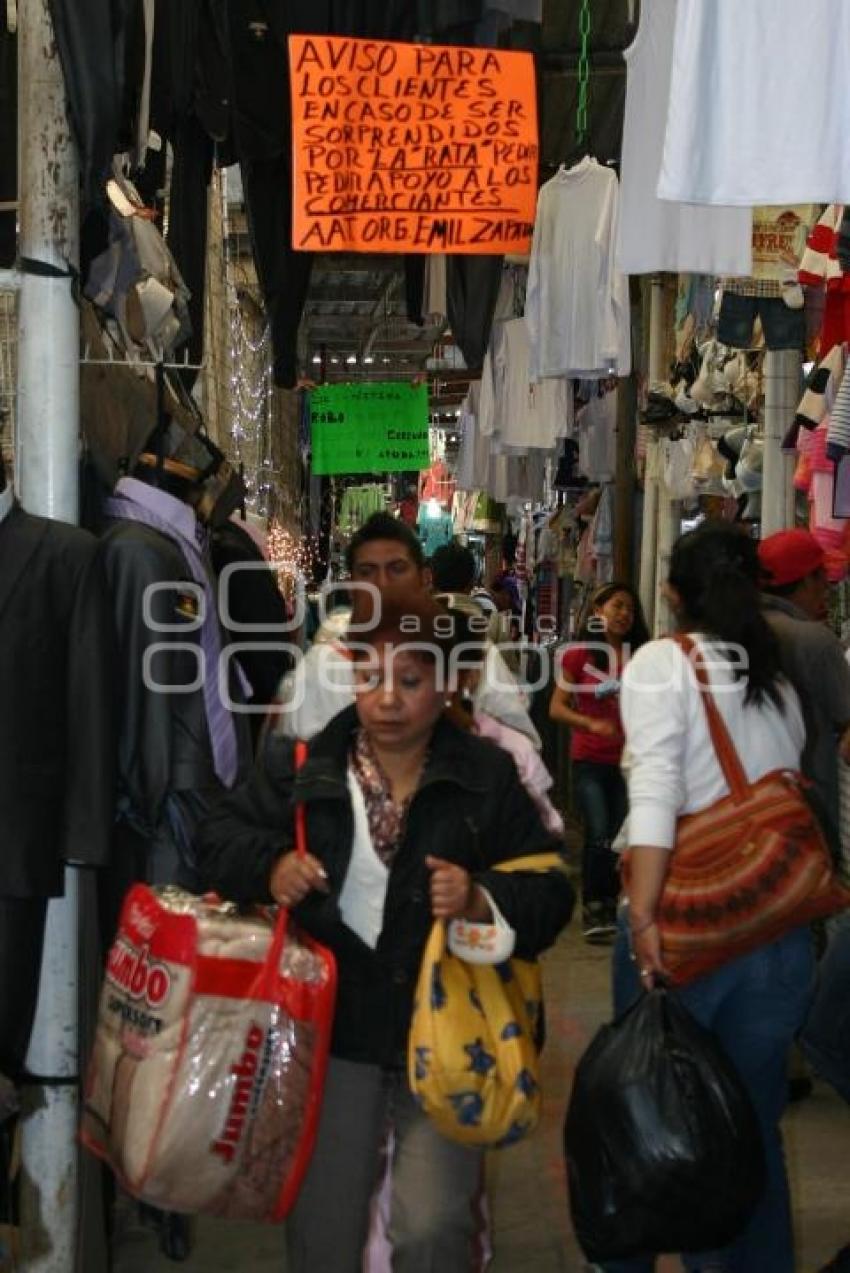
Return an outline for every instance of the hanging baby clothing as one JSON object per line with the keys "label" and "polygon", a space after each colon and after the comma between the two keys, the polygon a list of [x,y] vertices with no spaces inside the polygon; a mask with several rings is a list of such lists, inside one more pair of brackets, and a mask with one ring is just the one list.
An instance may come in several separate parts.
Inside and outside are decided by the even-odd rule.
{"label": "hanging baby clothing", "polygon": [[572,396],[568,382],[563,379],[545,380],[536,384],[530,382],[530,344],[526,319],[519,318],[495,324],[483,369],[478,426],[483,435],[497,437],[500,449],[525,453],[529,449],[554,450],[559,440],[570,431],[572,423]]}
{"label": "hanging baby clothing", "polygon": [[763,204],[850,202],[850,133],[834,87],[842,84],[850,61],[850,5],[840,0],[779,0],[678,0],[667,124],[658,193],[662,199],[703,204],[752,206]]}
{"label": "hanging baby clothing", "polygon": [[540,189],[531,255],[525,310],[530,342],[530,374],[532,381],[554,377],[587,377],[614,374],[625,377],[631,370],[629,293],[627,277],[614,266],[618,219],[619,186],[615,172],[587,156],[569,171],[563,167]]}
{"label": "hanging baby clothing", "polygon": [[452,517],[449,513],[441,512],[435,516],[429,515],[428,505],[422,505],[418,517],[417,528],[423,551],[426,558],[430,558],[438,548],[451,542],[454,536],[454,526]]}
{"label": "hanging baby clothing", "polygon": [[424,503],[435,500],[445,507],[451,506],[456,484],[445,462],[441,459],[437,459],[431,466],[420,474],[419,483],[419,503]]}
{"label": "hanging baby clothing", "polygon": [[821,358],[827,356],[834,347],[850,339],[850,274],[845,272],[838,254],[838,247],[842,213],[841,205],[832,204],[822,214],[808,239],[800,261],[798,277],[802,285],[826,290],[823,315],[818,341],[818,351]]}
{"label": "hanging baby clothing", "polygon": [[751,274],[751,214],[749,208],[714,208],[660,200],[656,194],[662,157],[668,104],[677,0],[644,0],[638,32],[632,45],[623,52],[627,65],[626,103],[621,168],[621,197],[616,266],[628,275],[661,271],[677,273],[747,275]]}
{"label": "hanging baby clothing", "polygon": [[342,493],[339,507],[338,524],[341,530],[348,534],[355,533],[373,513],[385,511],[387,505],[386,488],[379,484],[348,486]]}

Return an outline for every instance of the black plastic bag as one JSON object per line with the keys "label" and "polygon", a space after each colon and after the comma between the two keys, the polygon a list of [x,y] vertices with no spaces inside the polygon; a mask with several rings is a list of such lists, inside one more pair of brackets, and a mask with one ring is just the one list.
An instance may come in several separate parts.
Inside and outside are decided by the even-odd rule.
{"label": "black plastic bag", "polygon": [[697,1252],[721,1248],[741,1234],[764,1189],[765,1173],[762,1139],[754,1108],[740,1077],[713,1034],[700,1026],[670,992],[657,988],[646,994],[620,1019],[600,1029],[579,1063],[565,1125],[565,1146],[570,1192],[570,1206],[576,1235],[588,1259],[594,1262],[667,1252]]}

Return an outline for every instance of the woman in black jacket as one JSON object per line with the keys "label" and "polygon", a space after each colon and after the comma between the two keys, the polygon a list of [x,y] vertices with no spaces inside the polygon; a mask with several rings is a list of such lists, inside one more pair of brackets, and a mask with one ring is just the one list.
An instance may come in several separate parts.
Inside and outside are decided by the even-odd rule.
{"label": "woman in black jacket", "polygon": [[[249,783],[219,804],[200,832],[199,850],[205,883],[227,897],[247,901],[275,901],[293,908],[300,924],[336,953],[339,981],[332,1050],[316,1147],[301,1194],[287,1224],[289,1273],[359,1273],[368,1228],[370,1199],[380,1168],[380,1152],[388,1127],[394,1132],[393,1197],[389,1235],[396,1273],[464,1273],[471,1267],[472,1201],[479,1181],[481,1152],[443,1139],[414,1102],[406,1081],[406,1045],[420,960],[434,918],[489,922],[496,907],[515,933],[514,955],[531,959],[552,943],[572,912],[572,891],[563,873],[496,872],[498,862],[559,849],[559,844],[545,829],[508,753],[460,728],[447,717],[444,670],[453,639],[445,637],[447,613],[428,599],[417,598],[384,619],[357,652],[357,705],[341,713],[312,741],[304,767],[295,774],[292,742],[275,738]],[[309,854],[300,860],[292,850],[295,801],[306,806]]]}

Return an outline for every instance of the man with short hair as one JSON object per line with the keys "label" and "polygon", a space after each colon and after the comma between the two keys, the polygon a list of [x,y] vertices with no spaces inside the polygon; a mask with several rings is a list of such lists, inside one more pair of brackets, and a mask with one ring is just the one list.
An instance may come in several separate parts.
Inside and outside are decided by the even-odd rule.
{"label": "man with short hair", "polygon": [[808,530],[794,529],[767,536],[759,545],[759,559],[764,575],[764,612],[779,642],[781,665],[800,696],[807,730],[807,741],[802,760],[802,771],[813,784],[825,829],[833,847],[837,850],[839,811],[839,757],[850,763],[850,672],[842,643],[826,625],[828,589],[824,551]]}
{"label": "man with short hair", "polygon": [[[295,670],[282,681],[281,712],[274,731],[292,738],[310,740],[335,716],[354,701],[352,660],[343,640],[352,618],[350,614],[334,615],[333,632],[322,630]],[[386,513],[375,513],[353,537],[347,549],[346,562],[353,582],[373,584],[384,601],[429,587],[431,580],[418,537],[406,524]],[[529,717],[525,698],[494,645],[487,653],[476,701],[481,710],[528,736],[539,750],[541,740]],[[368,623],[371,607],[362,603],[356,607]]]}
{"label": "man with short hair", "polygon": [[470,595],[475,582],[476,572],[475,556],[471,550],[455,539],[435,550],[429,562],[434,590],[438,593],[461,594]]}
{"label": "man with short hair", "polygon": [[483,614],[488,620],[488,635],[493,642],[502,639],[503,629],[494,600],[486,589],[474,586],[477,572],[475,557],[472,551],[456,539],[437,549],[429,561],[434,592],[452,605],[469,613]]}

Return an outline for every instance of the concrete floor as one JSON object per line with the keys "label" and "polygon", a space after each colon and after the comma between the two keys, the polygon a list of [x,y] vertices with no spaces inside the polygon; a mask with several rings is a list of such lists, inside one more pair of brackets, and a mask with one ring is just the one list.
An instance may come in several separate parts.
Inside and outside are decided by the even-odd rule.
{"label": "concrete floor", "polygon": [[[564,1113],[574,1064],[598,1025],[608,1017],[608,951],[586,947],[574,928],[545,959],[547,998],[548,1040],[544,1055],[545,1114],[542,1127],[533,1139],[493,1157],[489,1170],[496,1254],[492,1273],[581,1273],[586,1267],[570,1229],[565,1190],[561,1138]],[[788,1111],[785,1127],[797,1222],[798,1273],[815,1273],[850,1237],[850,1173],[848,1169],[850,1111],[828,1088],[817,1084],[814,1095]],[[281,1230],[270,1227],[235,1226],[213,1221],[199,1222],[193,1256],[182,1267],[193,1273],[285,1273]],[[115,1273],[174,1273],[176,1266],[159,1255],[154,1236],[134,1223],[128,1214],[117,1245]],[[660,1260],[657,1273],[678,1273],[678,1260]]]}

